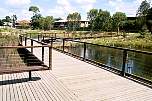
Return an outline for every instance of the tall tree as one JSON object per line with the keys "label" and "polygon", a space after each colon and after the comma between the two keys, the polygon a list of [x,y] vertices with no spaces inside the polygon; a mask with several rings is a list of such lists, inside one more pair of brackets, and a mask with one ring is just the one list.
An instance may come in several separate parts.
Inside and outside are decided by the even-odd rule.
{"label": "tall tree", "polygon": [[15,24],[17,20],[17,16],[15,15],[12,16],[13,27],[15,28]]}
{"label": "tall tree", "polygon": [[29,7],[29,11],[33,12],[33,16],[31,18],[31,23],[32,29],[37,29],[41,26],[40,25],[39,21],[42,16],[40,16],[42,15],[38,13],[40,12],[38,7],[34,6],[30,6],[32,7]]}
{"label": "tall tree", "polygon": [[146,16],[146,21],[147,27],[151,33],[152,35],[152,6],[148,11],[147,15]]}
{"label": "tall tree", "polygon": [[137,21],[142,30],[143,25],[144,26],[146,26],[146,16],[150,7],[150,3],[146,0],[142,1],[142,2],[138,9],[136,16],[138,17]]}
{"label": "tall tree", "polygon": [[87,13],[87,17],[90,21],[91,31],[95,30],[94,29],[94,26],[95,20],[98,14],[98,9],[92,9]]}
{"label": "tall tree", "polygon": [[29,11],[32,11],[33,12],[33,16],[34,15],[39,12],[40,12],[39,8],[36,6],[31,6],[30,8],[29,6]]}
{"label": "tall tree", "polygon": [[146,0],[142,1],[141,5],[139,7],[136,15],[139,16],[146,16],[150,7],[150,3]]}
{"label": "tall tree", "polygon": [[113,17],[113,24],[115,28],[116,26],[117,30],[117,34],[119,34],[119,30],[121,26],[122,27],[123,26],[125,21],[126,21],[127,18],[125,13],[120,12],[116,12],[115,15],[114,13],[112,19]]}

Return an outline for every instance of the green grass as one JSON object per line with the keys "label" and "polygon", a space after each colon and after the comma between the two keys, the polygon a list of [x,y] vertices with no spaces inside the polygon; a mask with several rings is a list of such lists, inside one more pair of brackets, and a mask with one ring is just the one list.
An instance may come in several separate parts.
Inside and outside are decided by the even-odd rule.
{"label": "green grass", "polygon": [[[98,44],[109,46],[123,47],[128,48],[143,49],[152,49],[152,35],[148,35],[144,37],[146,38],[139,38],[139,35],[138,34],[134,34],[129,37],[125,38],[120,37],[122,38],[116,37],[105,38],[95,39],[89,40],[89,42],[93,43]],[[88,42],[88,40],[84,40],[86,41]]]}

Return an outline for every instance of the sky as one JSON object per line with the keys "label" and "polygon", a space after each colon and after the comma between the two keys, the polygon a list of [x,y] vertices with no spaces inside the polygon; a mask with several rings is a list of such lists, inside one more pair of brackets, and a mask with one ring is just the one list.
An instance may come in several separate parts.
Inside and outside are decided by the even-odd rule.
{"label": "sky", "polygon": [[[75,12],[79,12],[84,20],[86,19],[87,15],[87,13],[90,9],[95,8],[109,11],[111,14],[111,15],[118,11],[126,13],[126,15],[130,17],[135,16],[138,8],[143,0],[0,0],[0,18],[4,18],[7,15],[12,16],[13,14],[17,15],[18,19],[21,20],[26,20],[31,18],[32,14],[33,13],[28,11],[28,10],[30,6],[35,6],[39,7],[40,11],[40,13],[44,16],[53,16],[56,18],[60,17],[64,19],[66,19],[67,15],[70,13]],[[152,0],[148,0],[151,2],[152,2]]]}

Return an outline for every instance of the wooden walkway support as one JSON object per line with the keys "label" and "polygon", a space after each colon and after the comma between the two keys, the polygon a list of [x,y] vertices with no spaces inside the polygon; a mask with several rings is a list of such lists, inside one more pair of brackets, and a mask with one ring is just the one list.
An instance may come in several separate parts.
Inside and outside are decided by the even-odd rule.
{"label": "wooden walkway support", "polygon": [[[152,98],[152,89],[146,86],[140,84],[133,81],[117,75],[110,72],[97,67],[79,60],[61,53],[54,50],[51,52],[53,53],[52,62],[52,72],[56,79],[62,82],[69,90],[70,91],[76,95],[80,100],[85,101],[150,101]],[[41,55],[39,54],[40,49],[38,50],[33,51],[34,55],[40,58],[41,58]],[[47,66],[48,64],[48,58],[44,58],[44,62]],[[47,55],[49,51],[45,49],[44,55]],[[34,42],[34,45],[40,45],[38,44]]]}

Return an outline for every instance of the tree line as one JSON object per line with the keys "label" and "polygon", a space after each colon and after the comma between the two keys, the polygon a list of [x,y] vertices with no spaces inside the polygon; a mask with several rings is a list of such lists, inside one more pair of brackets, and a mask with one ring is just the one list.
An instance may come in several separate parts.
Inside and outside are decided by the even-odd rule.
{"label": "tree line", "polygon": [[[89,25],[88,29],[92,31],[116,31],[119,33],[120,30],[125,31],[142,31],[149,30],[152,34],[152,7],[150,7],[150,2],[149,2],[146,0],[144,0],[139,7],[137,11],[136,18],[137,19],[127,19],[127,17],[125,13],[121,12],[116,12],[115,14],[111,15],[109,11],[100,9],[92,9],[88,12],[87,13],[87,18],[89,21]],[[35,6],[32,6],[28,8],[30,12],[33,12],[33,16],[31,18],[31,25],[30,25],[32,29],[36,29],[49,30],[52,28],[54,23],[57,19],[53,18],[53,16],[49,16],[43,17],[40,13],[40,12],[39,8]],[[78,12],[74,12],[76,13],[72,13],[68,14],[67,19],[67,30],[71,31],[75,31],[80,29],[81,14]],[[13,27],[15,27],[15,23],[17,20],[17,16],[15,15],[11,16],[13,17],[6,16],[5,19],[0,20],[0,24],[1,26],[4,25],[4,22],[8,24],[10,22],[14,23],[13,24]]]}
{"label": "tree line", "polygon": [[[146,0],[144,1],[143,1],[138,9],[136,16],[134,19],[128,19],[125,13],[121,12],[117,12],[111,16],[110,12],[106,10],[105,11],[101,9],[91,9],[87,14],[87,18],[90,22],[90,25],[88,29],[90,29],[92,31],[117,31],[119,33],[120,30],[127,32],[128,31],[132,31],[136,32],[149,30],[152,34],[152,7],[150,7],[150,2],[149,2]],[[68,28],[69,30],[73,29],[73,31],[77,29],[80,25],[81,16],[80,13],[76,12],[71,14],[70,13],[67,17],[68,23]]]}

